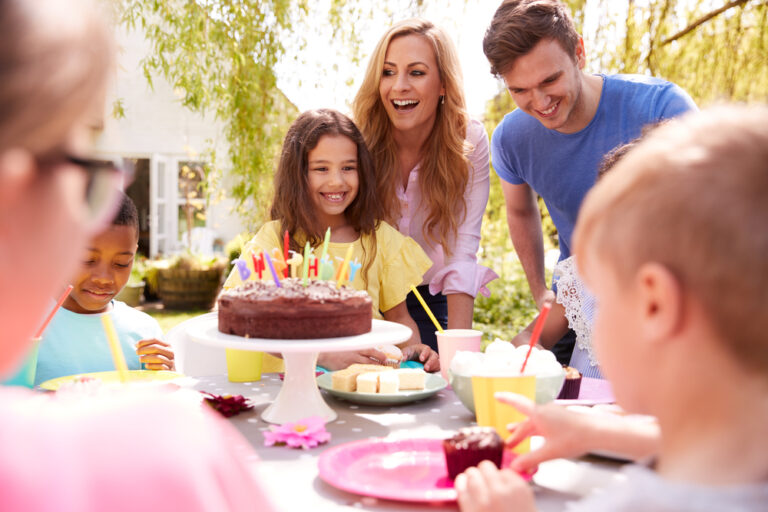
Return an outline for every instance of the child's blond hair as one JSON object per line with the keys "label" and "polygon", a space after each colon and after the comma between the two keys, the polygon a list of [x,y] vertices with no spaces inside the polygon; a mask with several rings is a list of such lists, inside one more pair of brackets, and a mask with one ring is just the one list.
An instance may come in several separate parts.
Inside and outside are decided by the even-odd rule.
{"label": "child's blond hair", "polygon": [[599,254],[620,281],[628,285],[642,263],[653,262],[661,263],[675,275],[684,291],[695,298],[709,315],[718,335],[729,343],[730,350],[745,366],[762,371],[768,369],[768,198],[768,107],[753,105],[720,107],[697,113],[692,113],[658,128],[622,159],[589,193],[583,204],[574,236],[574,246],[581,264],[592,255]]}

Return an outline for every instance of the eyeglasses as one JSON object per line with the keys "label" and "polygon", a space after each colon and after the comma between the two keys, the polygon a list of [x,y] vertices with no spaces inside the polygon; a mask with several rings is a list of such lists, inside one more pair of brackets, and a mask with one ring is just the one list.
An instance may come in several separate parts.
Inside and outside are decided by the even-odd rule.
{"label": "eyeglasses", "polygon": [[83,197],[88,214],[87,224],[95,230],[111,220],[119,204],[120,191],[132,182],[133,174],[133,166],[125,165],[122,159],[118,161],[77,157],[63,152],[37,159],[42,168],[48,168],[65,163],[73,164],[83,170],[86,174],[86,184]]}

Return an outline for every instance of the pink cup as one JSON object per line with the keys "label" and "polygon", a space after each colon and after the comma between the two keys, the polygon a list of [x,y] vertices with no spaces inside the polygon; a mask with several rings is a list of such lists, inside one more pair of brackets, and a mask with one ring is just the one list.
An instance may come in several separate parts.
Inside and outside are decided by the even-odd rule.
{"label": "pink cup", "polygon": [[445,330],[436,332],[437,341],[440,360],[441,374],[446,381],[448,381],[448,370],[452,360],[456,351],[470,351],[479,352],[481,348],[482,332],[470,329],[447,329]]}

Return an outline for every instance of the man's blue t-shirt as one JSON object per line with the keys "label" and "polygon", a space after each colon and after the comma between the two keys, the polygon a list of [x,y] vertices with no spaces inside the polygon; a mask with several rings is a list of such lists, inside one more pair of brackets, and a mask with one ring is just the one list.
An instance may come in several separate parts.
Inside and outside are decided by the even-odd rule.
{"label": "man's blue t-shirt", "polygon": [[512,184],[527,184],[542,197],[558,230],[561,260],[571,255],[571,237],[582,200],[595,182],[600,161],[611,150],[640,136],[643,127],[697,108],[687,93],[675,84],[660,79],[639,75],[603,75],[603,87],[596,114],[589,124],[579,132],[567,134],[545,128],[538,120],[519,109],[507,114],[493,133],[491,145],[493,167],[501,179]]}
{"label": "man's blue t-shirt", "polygon": [[116,331],[129,369],[134,370],[140,369],[141,365],[136,350],[136,344],[143,339],[162,339],[162,330],[155,319],[143,312],[128,306],[122,302],[113,300],[111,311],[98,314],[79,314],[60,307],[46,330],[40,343],[35,381],[35,386],[50,379],[75,374],[115,370],[109,346],[101,319],[103,314],[111,314]]}

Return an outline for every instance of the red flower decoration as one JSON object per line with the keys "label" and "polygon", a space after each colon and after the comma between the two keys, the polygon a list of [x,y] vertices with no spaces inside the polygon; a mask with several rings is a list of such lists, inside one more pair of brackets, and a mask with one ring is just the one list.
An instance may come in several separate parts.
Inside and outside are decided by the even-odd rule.
{"label": "red flower decoration", "polygon": [[214,409],[227,418],[238,414],[242,412],[253,408],[253,404],[250,403],[249,399],[241,395],[216,395],[207,392],[201,391],[202,394],[207,395],[205,401]]}

